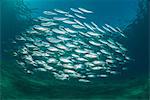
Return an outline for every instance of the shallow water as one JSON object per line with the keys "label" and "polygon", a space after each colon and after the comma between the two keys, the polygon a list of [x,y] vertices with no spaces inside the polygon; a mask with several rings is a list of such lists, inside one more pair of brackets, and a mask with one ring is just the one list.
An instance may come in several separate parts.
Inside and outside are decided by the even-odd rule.
{"label": "shallow water", "polygon": [[[139,0],[114,0],[116,1],[108,0],[88,0],[90,1],[82,0],[78,1],[70,0],[65,1],[63,0],[24,0],[24,4],[30,9],[33,9],[31,13],[31,17],[35,18],[39,16],[43,16],[43,10],[51,10],[57,8],[66,10],[72,7],[72,8],[83,7],[91,10],[95,12],[89,19],[89,21],[93,21],[100,26],[106,23],[108,23],[113,26],[119,26],[124,32],[128,38],[124,41],[119,40],[128,48],[129,54],[134,60],[127,64],[126,65],[128,70],[124,72],[120,75],[108,78],[98,78],[89,83],[85,83],[79,82],[75,80],[56,80],[51,73],[43,72],[38,72],[34,74],[30,74],[25,72],[23,68],[16,63],[16,58],[12,56],[12,49],[14,46],[11,42],[14,40],[16,35],[18,35],[27,29],[34,24],[24,17],[27,12],[23,14],[18,13],[15,5],[16,1],[22,1],[20,0],[3,0],[2,5],[2,26],[1,33],[2,43],[1,47],[2,52],[1,63],[1,99],[4,100],[40,100],[74,100],[148,100],[149,96],[148,75],[148,22],[148,15],[145,7],[144,9],[141,8],[147,4],[139,5]],[[22,6],[22,2],[19,6]],[[25,7],[24,10],[28,10]]]}

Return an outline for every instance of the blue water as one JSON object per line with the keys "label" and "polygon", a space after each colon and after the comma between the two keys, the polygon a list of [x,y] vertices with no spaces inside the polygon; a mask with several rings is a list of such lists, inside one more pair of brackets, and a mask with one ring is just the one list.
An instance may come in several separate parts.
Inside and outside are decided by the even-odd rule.
{"label": "blue water", "polygon": [[84,0],[77,0],[79,1],[73,0],[65,0],[67,1],[61,0],[25,0],[30,8],[35,8],[39,9],[34,12],[38,12],[34,15],[37,16],[43,12],[41,11],[46,10],[50,10],[56,8],[67,10],[72,7],[73,8],[81,7],[89,9],[95,12],[96,13],[92,15],[94,16],[89,20],[93,21],[93,20],[99,25],[106,23],[110,23],[112,25],[118,26],[118,25],[123,28],[124,28],[128,25],[135,19],[139,9],[138,8],[138,0],[103,0],[88,0],[90,1]]}
{"label": "blue water", "polygon": [[[12,57],[11,50],[14,46],[10,43],[15,37],[17,35],[32,25],[31,21],[27,22],[24,17],[19,17],[17,10],[14,5],[16,1],[22,1],[20,0],[2,0],[2,22],[1,40],[2,46],[1,50],[2,50],[1,64],[2,74],[1,78],[2,96],[2,100],[10,100],[14,99],[19,100],[41,100],[46,99],[44,100],[58,99],[62,100],[62,99],[66,100],[75,99],[84,100],[82,99],[89,100],[121,100],[123,99],[128,100],[132,99],[139,100],[148,100],[148,68],[149,64],[148,59],[149,61],[148,40],[148,15],[145,10],[146,8],[142,9],[141,5],[144,1],[141,4],[140,0],[77,0],[23,0],[25,5],[30,9],[33,9],[31,14],[31,18],[35,18],[43,15],[43,10],[51,10],[56,8],[61,9],[67,10],[70,8],[75,8],[82,7],[94,11],[94,13],[89,19],[89,21],[93,21],[100,26],[107,23],[113,26],[118,26],[123,29],[128,38],[122,41],[123,44],[127,46],[130,55],[134,60],[127,64],[128,68],[128,71],[124,73],[119,77],[114,78],[116,79],[100,80],[93,84],[82,84],[74,83],[74,81],[64,82],[52,80],[49,80],[48,77],[49,74],[45,74],[41,73],[33,77],[24,73],[14,62],[15,59]],[[144,6],[147,4],[145,2]]]}

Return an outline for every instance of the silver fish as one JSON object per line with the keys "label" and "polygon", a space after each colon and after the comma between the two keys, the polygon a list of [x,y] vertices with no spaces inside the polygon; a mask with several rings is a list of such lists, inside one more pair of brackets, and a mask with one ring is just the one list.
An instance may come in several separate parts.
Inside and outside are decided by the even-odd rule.
{"label": "silver fish", "polygon": [[84,25],[91,30],[94,31],[94,29],[88,24],[84,22]]}
{"label": "silver fish", "polygon": [[75,13],[74,15],[79,18],[82,19],[86,19],[86,17],[80,15]]}
{"label": "silver fish", "polygon": [[87,33],[92,36],[99,36],[101,35],[95,32],[89,31]]}
{"label": "silver fish", "polygon": [[111,33],[113,33],[110,29],[104,26],[102,26],[102,28]]}
{"label": "silver fish", "polygon": [[105,24],[101,27],[98,26],[99,23],[94,23],[94,21],[88,21],[88,14],[94,12],[83,8],[73,9],[75,8],[70,8],[70,10],[66,11],[58,9],[54,9],[53,11],[44,11],[43,17],[41,16],[33,19],[36,24],[27,29],[23,32],[17,36],[14,44],[16,44],[13,53],[17,63],[24,69],[26,73],[30,74],[37,73],[39,70],[43,73],[52,73],[49,75],[53,75],[55,79],[62,80],[68,80],[72,79],[75,80],[79,80],[76,82],[83,82],[88,83],[92,81],[96,78],[107,78],[118,74],[121,68],[123,71],[123,68],[119,67],[119,71],[117,66],[121,66],[127,63],[132,60],[128,55],[128,51],[120,41],[115,38],[115,36],[120,37],[126,37],[122,30],[118,27],[114,27],[108,24]]}
{"label": "silver fish", "polygon": [[68,50],[70,49],[65,46],[61,44],[57,44],[56,47],[63,50]]}
{"label": "silver fish", "polygon": [[66,34],[66,31],[55,28],[51,30],[54,32],[60,34]]}
{"label": "silver fish", "polygon": [[101,46],[102,44],[92,41],[89,41],[89,43],[95,46]]}
{"label": "silver fish", "polygon": [[85,79],[79,79],[80,82],[91,82],[89,80]]}
{"label": "silver fish", "polygon": [[41,25],[35,25],[32,27],[36,30],[41,31],[45,31],[50,30],[48,28],[40,26]]}
{"label": "silver fish", "polygon": [[47,15],[56,15],[58,14],[50,11],[44,11],[43,13]]}
{"label": "silver fish", "polygon": [[70,63],[72,61],[67,58],[61,57],[60,60],[61,61],[65,63]]}
{"label": "silver fish", "polygon": [[92,11],[82,8],[77,8],[81,11],[87,13],[94,13]]}
{"label": "silver fish", "polygon": [[65,16],[67,17],[74,18],[74,16],[68,13],[66,13]]}
{"label": "silver fish", "polygon": [[58,25],[57,23],[51,22],[47,22],[45,23],[41,23],[41,26],[48,26],[46,27]]}
{"label": "silver fish", "polygon": [[61,40],[51,37],[52,38],[47,37],[46,39],[50,42],[53,43],[57,43],[61,42]]}
{"label": "silver fish", "polygon": [[80,10],[72,8],[70,8],[70,10],[76,13],[84,14],[80,11]]}
{"label": "silver fish", "polygon": [[67,41],[71,39],[68,38],[63,36],[57,36],[57,38],[63,41]]}
{"label": "silver fish", "polygon": [[77,32],[69,28],[65,28],[66,31],[70,33],[77,33]]}
{"label": "silver fish", "polygon": [[57,63],[57,60],[53,58],[49,58],[47,61],[47,63]]}
{"label": "silver fish", "polygon": [[69,18],[61,17],[53,17],[54,20],[59,21],[63,21],[68,19]]}
{"label": "silver fish", "polygon": [[98,27],[98,25],[97,25],[93,22],[90,23],[96,28],[96,29],[102,33],[106,33],[106,32]]}
{"label": "silver fish", "polygon": [[73,25],[71,26],[77,29],[87,29],[83,26],[79,25]]}
{"label": "silver fish", "polygon": [[58,13],[63,14],[67,14],[68,12],[58,9],[54,9],[54,11],[56,11]]}
{"label": "silver fish", "polygon": [[73,20],[78,24],[82,26],[84,26],[79,20],[75,19]]}
{"label": "silver fish", "polygon": [[104,25],[112,30],[112,31],[117,32],[118,32],[116,29],[111,26],[107,24]]}
{"label": "silver fish", "polygon": [[88,58],[97,58],[97,55],[93,53],[88,53],[90,54],[85,54],[85,56],[83,57]]}
{"label": "silver fish", "polygon": [[69,20],[64,20],[63,22],[67,24],[76,24],[76,22]]}
{"label": "silver fish", "polygon": [[53,21],[53,20],[45,17],[41,17],[41,16],[36,19],[39,19],[41,21],[45,21],[43,22],[47,21],[45,22],[49,21]]}

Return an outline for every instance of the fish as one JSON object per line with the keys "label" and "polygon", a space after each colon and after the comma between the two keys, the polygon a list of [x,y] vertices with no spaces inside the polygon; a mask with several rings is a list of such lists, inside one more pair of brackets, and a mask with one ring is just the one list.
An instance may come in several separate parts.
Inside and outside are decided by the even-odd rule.
{"label": "fish", "polygon": [[48,29],[48,28],[40,26],[41,25],[34,25],[33,28],[34,29],[38,31],[47,31]]}
{"label": "fish", "polygon": [[81,32],[80,30],[79,32],[80,34],[89,38],[90,37],[91,37],[89,34]]}
{"label": "fish", "polygon": [[60,34],[66,34],[66,31],[55,28],[51,30],[54,32]]}
{"label": "fish", "polygon": [[108,45],[110,44],[106,41],[107,40],[102,39],[98,40],[103,44]]}
{"label": "fish", "polygon": [[79,49],[75,49],[75,52],[78,53],[85,54],[89,52],[84,50]]}
{"label": "fish", "polygon": [[121,33],[123,33],[123,31],[118,27],[115,28]]}
{"label": "fish", "polygon": [[68,69],[64,69],[64,72],[67,73],[71,73],[72,74],[77,73],[73,70]]}
{"label": "fish", "polygon": [[83,26],[74,24],[74,25],[71,26],[74,27],[76,29],[87,29]]}
{"label": "fish", "polygon": [[77,46],[73,44],[69,43],[67,43],[66,46],[72,48],[76,48]]}
{"label": "fish", "polygon": [[97,55],[93,53],[88,53],[87,55],[86,53],[84,57],[87,58],[97,58]]}
{"label": "fish", "polygon": [[106,62],[109,63],[114,63],[115,61],[114,60],[106,59]]}
{"label": "fish", "polygon": [[125,47],[121,46],[120,45],[120,49],[124,51],[128,51],[127,50]]}
{"label": "fish", "polygon": [[77,32],[69,28],[64,28],[65,30],[66,31],[70,33],[77,33]]}
{"label": "fish", "polygon": [[65,50],[69,50],[70,49],[65,46],[61,44],[57,44],[56,47],[59,49]]}
{"label": "fish", "polygon": [[97,60],[93,61],[93,64],[96,65],[104,65],[106,63],[104,61],[100,61]]}
{"label": "fish", "polygon": [[61,57],[60,60],[61,61],[65,63],[70,63],[72,61],[67,58]]}
{"label": "fish", "polygon": [[89,43],[95,46],[101,46],[102,44],[92,41],[89,41]]}
{"label": "fish", "polygon": [[66,80],[69,76],[70,75],[64,74],[59,74],[55,72],[53,72],[54,75],[56,79],[62,80]]}
{"label": "fish", "polygon": [[78,24],[82,26],[84,26],[84,24],[82,24],[79,20],[75,19],[73,20]]}
{"label": "fish", "polygon": [[[122,29],[116,26],[112,26],[107,23],[105,23],[99,26],[99,22],[89,21],[89,15],[95,12],[88,10],[84,8],[70,8],[67,10],[59,9],[47,10],[43,11],[43,15],[33,19],[34,23],[28,28],[24,31],[17,35],[15,39],[13,40],[15,45],[14,46],[12,54],[17,64],[24,69],[26,73],[30,75],[34,73],[40,72],[45,73],[51,73],[45,75],[52,75],[53,78],[60,81],[67,80],[72,80],[72,81],[76,80],[82,84],[83,82],[88,83],[92,82],[96,78],[108,78],[117,75],[123,71],[120,70],[125,70],[121,66],[125,66],[125,64],[129,63],[132,59],[128,53],[128,48],[121,41],[122,37],[126,37]],[[120,40],[116,39],[115,37],[119,38]]]}
{"label": "fish", "polygon": [[110,74],[117,74],[117,72],[115,71],[110,71]]}
{"label": "fish", "polygon": [[55,12],[62,14],[67,14],[68,12],[58,9],[54,9]]}
{"label": "fish", "polygon": [[113,39],[109,38],[107,41],[111,44],[116,45],[115,41]]}
{"label": "fish", "polygon": [[19,62],[17,59],[16,61],[18,65],[19,63],[19,65],[24,67],[25,65],[25,63],[23,62]]}
{"label": "fish", "polygon": [[98,31],[102,33],[106,33],[106,32],[98,27],[98,25],[97,25],[93,22],[90,23],[98,30]]}
{"label": "fish", "polygon": [[121,36],[125,38],[128,38],[122,33],[120,33]]}
{"label": "fish", "polygon": [[78,57],[77,60],[80,61],[89,61],[87,59]]}
{"label": "fish", "polygon": [[74,8],[70,8],[70,10],[76,13],[78,13],[82,14],[84,13],[79,10]]}
{"label": "fish", "polygon": [[107,55],[111,55],[111,53],[103,49],[99,50],[102,51],[100,52]]}
{"label": "fish", "polygon": [[50,55],[47,53],[42,53],[41,56],[45,57],[49,57]]}
{"label": "fish", "polygon": [[45,17],[39,16],[37,19],[41,21],[48,22],[49,21],[53,21],[53,20]]}
{"label": "fish", "polygon": [[17,36],[16,39],[16,40],[21,41],[26,41],[26,39],[25,38],[21,36]]}
{"label": "fish", "polygon": [[92,22],[91,23],[96,29],[98,26],[96,23]]}
{"label": "fish", "polygon": [[26,55],[23,57],[26,61],[27,60],[32,62],[33,61],[33,57],[30,55]]}
{"label": "fish", "polygon": [[119,48],[115,45],[111,44],[107,44],[110,48],[114,49],[118,49]]}
{"label": "fish", "polygon": [[68,13],[65,14],[66,17],[74,18],[76,17]]}
{"label": "fish", "polygon": [[41,23],[41,26],[45,27],[54,26],[59,25],[57,23],[51,22],[47,22],[45,23]]}
{"label": "fish", "polygon": [[81,11],[87,13],[94,13],[92,11],[82,8],[77,8]]}
{"label": "fish", "polygon": [[34,70],[39,71],[45,72],[48,71],[44,68],[37,68]]}
{"label": "fish", "polygon": [[102,74],[97,76],[104,78],[108,77],[108,75],[104,74]]}
{"label": "fish", "polygon": [[67,24],[76,24],[76,22],[69,20],[64,20],[63,22]]}
{"label": "fish", "polygon": [[107,24],[104,25],[112,30],[112,31],[117,32],[118,32],[116,29],[111,26]]}
{"label": "fish", "polygon": [[92,74],[93,75],[89,75],[86,77],[92,78],[96,77],[96,76]]}
{"label": "fish", "polygon": [[53,17],[53,20],[60,21],[64,21],[68,19],[69,18],[61,17]]}
{"label": "fish", "polygon": [[55,71],[57,70],[53,67],[46,64],[44,67],[46,70],[51,71]]}
{"label": "fish", "polygon": [[89,80],[85,79],[79,79],[79,82],[87,82],[85,83],[90,82]]}
{"label": "fish", "polygon": [[92,70],[99,70],[103,69],[103,67],[92,67]]}
{"label": "fish", "polygon": [[49,47],[48,50],[54,52],[58,52],[60,50],[54,47]]}
{"label": "fish", "polygon": [[75,13],[74,15],[79,18],[82,19],[86,19],[86,17],[80,15]]}
{"label": "fish", "polygon": [[54,58],[48,58],[47,63],[57,63],[58,61]]}
{"label": "fish", "polygon": [[43,52],[42,54],[40,51],[34,51],[32,54],[33,58],[35,56],[37,57],[40,56],[38,57],[42,56]]}
{"label": "fish", "polygon": [[17,56],[18,55],[17,52],[13,52],[13,56]]}
{"label": "fish", "polygon": [[93,31],[95,30],[88,24],[84,22],[83,24],[88,28]]}
{"label": "fish", "polygon": [[104,26],[102,26],[102,28],[111,33],[113,33],[110,29]]}
{"label": "fish", "polygon": [[51,37],[51,38],[48,37],[46,38],[48,42],[53,43],[58,43],[62,41],[62,40],[55,38]]}
{"label": "fish", "polygon": [[79,58],[80,56],[76,54],[72,54],[72,57]]}
{"label": "fish", "polygon": [[63,64],[63,67],[66,68],[70,69],[74,69],[74,67],[70,64]]}
{"label": "fish", "polygon": [[125,59],[130,60],[131,60],[131,58],[127,56],[125,56]]}
{"label": "fish", "polygon": [[56,37],[60,40],[57,40],[60,41],[63,40],[61,41],[66,41],[71,40],[69,38],[62,36],[58,36]]}
{"label": "fish", "polygon": [[95,32],[89,31],[86,33],[92,36],[98,36],[101,35]]}
{"label": "fish", "polygon": [[25,46],[28,48],[35,48],[37,46],[34,45],[29,43],[25,43]]}
{"label": "fish", "polygon": [[56,15],[58,14],[50,11],[44,11],[43,13],[47,15]]}

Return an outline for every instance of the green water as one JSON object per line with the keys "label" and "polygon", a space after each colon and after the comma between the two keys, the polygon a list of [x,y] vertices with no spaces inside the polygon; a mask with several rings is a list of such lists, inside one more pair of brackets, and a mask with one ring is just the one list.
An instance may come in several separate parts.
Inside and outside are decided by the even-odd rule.
{"label": "green water", "polygon": [[[39,73],[38,77],[34,77],[25,73],[24,73],[22,69],[17,68],[17,65],[12,65],[14,64],[9,65],[5,63],[2,63],[2,69],[1,90],[1,99],[4,100],[148,100],[148,82],[146,78],[145,80],[145,76],[136,78],[132,78],[119,80],[112,81],[114,80],[102,80],[104,81],[99,80],[98,82],[92,83],[77,83],[69,81],[58,81],[49,77],[50,76],[45,77],[46,74],[42,73]],[[7,69],[12,69],[10,70]],[[43,76],[41,75],[44,74]]]}

